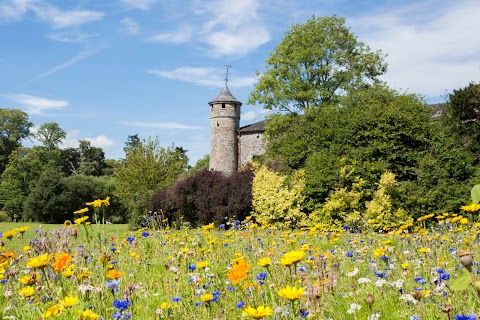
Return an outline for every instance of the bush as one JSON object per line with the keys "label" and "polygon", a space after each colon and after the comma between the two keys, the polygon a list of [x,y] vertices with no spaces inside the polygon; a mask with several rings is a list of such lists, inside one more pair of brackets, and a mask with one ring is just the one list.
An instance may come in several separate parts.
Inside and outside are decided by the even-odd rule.
{"label": "bush", "polygon": [[171,186],[158,191],[153,195],[149,205],[149,211],[157,213],[162,220],[166,218],[171,222],[175,221],[178,224],[187,222],[193,227],[206,224],[213,222],[217,225],[223,224],[230,220],[243,220],[251,211],[252,198],[251,193],[253,173],[247,169],[226,177],[222,172],[202,170],[194,175],[178,181]]}

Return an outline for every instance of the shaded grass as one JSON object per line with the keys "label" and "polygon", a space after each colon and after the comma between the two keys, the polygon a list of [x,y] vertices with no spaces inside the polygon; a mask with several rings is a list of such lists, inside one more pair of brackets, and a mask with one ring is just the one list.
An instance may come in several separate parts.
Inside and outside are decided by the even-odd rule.
{"label": "shaded grass", "polygon": [[[30,241],[36,237],[36,230],[42,229],[47,233],[54,229],[64,227],[63,224],[46,224],[35,222],[20,222],[16,223],[12,222],[0,222],[0,232],[4,233],[6,231],[21,227],[30,226],[30,228],[25,232],[23,236],[19,233],[15,234],[15,235],[11,240],[3,238],[0,239],[10,248],[14,250],[21,250],[24,246],[29,245]],[[129,224],[106,224],[104,225],[93,225],[92,227],[97,230],[97,227],[104,232],[105,238],[107,239],[112,237],[116,237],[127,232],[129,229]],[[83,228],[77,227],[80,233]]]}

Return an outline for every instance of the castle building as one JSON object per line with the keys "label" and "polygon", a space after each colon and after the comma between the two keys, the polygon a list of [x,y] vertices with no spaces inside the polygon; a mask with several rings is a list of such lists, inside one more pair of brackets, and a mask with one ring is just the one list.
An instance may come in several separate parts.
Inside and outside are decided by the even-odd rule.
{"label": "castle building", "polygon": [[209,169],[222,172],[228,175],[232,174],[243,167],[247,163],[252,161],[254,157],[264,153],[266,144],[263,138],[264,130],[264,121],[259,122],[239,128],[240,118],[240,108],[242,104],[231,93],[226,84],[219,95],[209,103],[210,107],[211,141],[211,148]]}

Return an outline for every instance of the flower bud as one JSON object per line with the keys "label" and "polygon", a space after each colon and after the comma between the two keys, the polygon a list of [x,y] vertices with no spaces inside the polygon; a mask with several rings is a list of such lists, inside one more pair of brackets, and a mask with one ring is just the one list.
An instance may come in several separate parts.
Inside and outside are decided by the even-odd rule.
{"label": "flower bud", "polygon": [[374,302],[375,301],[374,296],[370,293],[368,293],[366,297],[365,301],[367,304],[367,305],[371,306]]}
{"label": "flower bud", "polygon": [[422,292],[417,290],[415,290],[410,293],[410,294],[414,299],[418,301],[421,300],[422,296]]}
{"label": "flower bud", "polygon": [[461,264],[470,272],[471,272],[472,266],[473,258],[470,252],[462,250],[458,252],[458,254]]}

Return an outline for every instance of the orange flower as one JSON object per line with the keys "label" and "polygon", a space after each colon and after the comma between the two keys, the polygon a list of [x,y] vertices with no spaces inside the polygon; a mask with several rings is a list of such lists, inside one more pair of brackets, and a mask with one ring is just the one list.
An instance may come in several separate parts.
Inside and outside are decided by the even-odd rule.
{"label": "orange flower", "polygon": [[112,279],[118,278],[122,276],[123,274],[123,272],[120,272],[114,269],[110,269],[112,270],[109,270],[107,274],[107,278]]}
{"label": "orange flower", "polygon": [[233,284],[237,284],[238,282],[247,278],[247,276],[250,266],[244,257],[241,258],[240,257],[232,267],[227,275],[227,278],[232,281]]}
{"label": "orange flower", "polygon": [[52,265],[53,269],[54,267],[54,272],[57,274],[61,271],[71,262],[72,258],[70,254],[63,252],[60,254],[55,253],[55,260]]}

